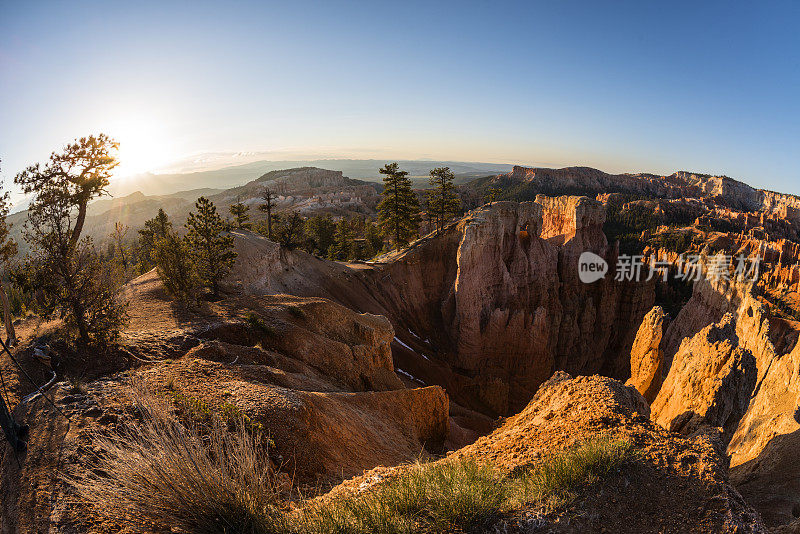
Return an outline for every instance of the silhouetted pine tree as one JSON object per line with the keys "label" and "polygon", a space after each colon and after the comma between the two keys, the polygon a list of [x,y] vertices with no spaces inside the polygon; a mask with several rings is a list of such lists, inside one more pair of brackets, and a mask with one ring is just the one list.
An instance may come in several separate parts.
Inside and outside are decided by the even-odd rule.
{"label": "silhouetted pine tree", "polygon": [[207,197],[201,197],[195,202],[196,213],[190,213],[186,225],[187,230],[186,240],[200,279],[204,286],[211,290],[214,296],[219,296],[219,283],[229,272],[233,267],[236,255],[233,249],[234,243],[233,235],[222,235],[225,228],[225,223],[217,212],[216,207]]}
{"label": "silhouetted pine tree", "polygon": [[138,230],[139,236],[139,269],[140,273],[147,272],[155,266],[155,261],[154,252],[156,243],[168,235],[172,230],[172,224],[164,210],[160,208],[157,214],[154,218],[145,221],[143,229]]}
{"label": "silhouetted pine tree", "polygon": [[81,239],[89,201],[106,193],[112,171],[118,164],[113,154],[119,144],[104,134],[79,139],[66,146],[61,153],[52,153],[47,163],[32,165],[15,177],[15,182],[26,193],[35,195],[29,206],[25,237],[34,251],[34,258],[30,263],[37,272],[42,283],[41,289],[70,326],[77,327],[80,345],[84,348],[93,343],[103,344],[115,339],[125,318],[124,306],[116,299],[121,277],[97,253],[90,239]]}
{"label": "silhouetted pine tree", "polygon": [[430,170],[430,177],[429,181],[430,185],[434,186],[434,190],[428,191],[428,210],[436,227],[437,232],[441,231],[447,221],[451,218],[458,214],[460,207],[460,200],[456,192],[453,183],[455,176],[448,167],[441,167]]}
{"label": "silhouetted pine tree", "polygon": [[260,210],[265,212],[267,216],[266,220],[267,228],[267,236],[269,240],[273,239],[272,224],[272,211],[276,197],[275,193],[267,186],[262,193],[263,204],[259,206]]}
{"label": "silhouetted pine tree", "polygon": [[382,193],[383,197],[377,208],[379,213],[379,221],[386,234],[392,236],[395,246],[399,247],[408,243],[419,233],[419,204],[406,171],[400,171],[397,163],[391,163],[378,170],[383,176],[384,188]]}

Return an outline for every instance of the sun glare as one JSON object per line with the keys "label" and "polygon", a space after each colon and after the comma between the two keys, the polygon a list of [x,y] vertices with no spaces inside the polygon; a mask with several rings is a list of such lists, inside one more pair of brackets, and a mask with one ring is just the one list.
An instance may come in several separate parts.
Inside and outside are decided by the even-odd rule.
{"label": "sun glare", "polygon": [[121,123],[109,130],[109,134],[119,142],[118,159],[120,163],[114,173],[115,180],[123,180],[133,175],[146,172],[156,171],[165,166],[176,158],[173,147],[163,129],[159,124],[140,120]]}

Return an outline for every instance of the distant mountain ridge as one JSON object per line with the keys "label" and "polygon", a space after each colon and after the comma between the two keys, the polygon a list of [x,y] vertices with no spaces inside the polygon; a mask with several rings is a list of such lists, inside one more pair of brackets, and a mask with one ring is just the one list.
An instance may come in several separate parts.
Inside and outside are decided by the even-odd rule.
{"label": "distant mountain ridge", "polygon": [[[313,167],[339,171],[350,178],[376,182],[381,182],[381,177],[377,170],[390,160],[367,159],[363,160],[347,159],[320,159],[318,160],[299,160],[261,161],[226,167],[215,170],[181,173],[154,174],[150,173],[140,174],[112,184],[109,190],[114,196],[124,196],[137,191],[146,191],[154,195],[165,195],[198,188],[210,188],[227,189],[241,185],[257,176],[273,171],[296,168]],[[407,171],[413,177],[426,177],[431,169],[448,165],[462,183],[481,176],[509,172],[514,166],[510,164],[425,160],[392,160],[398,162],[401,168]]]}
{"label": "distant mountain ridge", "polygon": [[673,199],[680,198],[698,198],[707,199],[734,209],[753,212],[763,211],[791,219],[800,218],[800,197],[754,188],[745,183],[723,175],[713,175],[680,171],[667,176],[648,173],[611,174],[589,167],[542,168],[515,166],[511,172],[476,179],[465,186],[479,194],[484,194],[491,188],[498,188],[503,192],[502,198],[512,200],[534,200],[537,194],[554,195],[584,195],[592,197],[602,193],[622,193],[657,198]]}
{"label": "distant mountain ridge", "polygon": [[[105,197],[90,204],[84,233],[98,242],[104,242],[118,220],[130,228],[129,239],[134,239],[139,228],[162,207],[174,220],[179,230],[197,198],[204,195],[214,201],[223,217],[227,217],[230,204],[240,201],[251,206],[251,219],[264,219],[264,214],[258,210],[264,188],[268,186],[277,194],[276,212],[292,209],[306,215],[317,213],[329,213],[335,216],[372,215],[380,198],[382,183],[349,177],[343,171],[309,166],[261,171],[256,164],[247,164],[233,168],[223,169],[226,173],[221,184],[209,183],[215,171],[189,174],[176,183],[189,183],[187,176],[201,179],[191,183],[194,187],[167,194],[147,194],[140,190],[111,198]],[[544,168],[516,166],[506,166],[509,171],[489,174],[470,180],[462,173],[459,189],[467,209],[483,204],[489,189],[496,188],[501,191],[501,198],[516,201],[535,200],[536,195],[585,195],[591,197],[606,193],[623,193],[662,199],[695,198],[743,211],[760,212],[792,221],[800,221],[800,197],[753,188],[742,182],[726,177],[680,171],[667,176],[646,173],[612,174],[588,167]],[[412,172],[420,172],[433,166],[452,164],[451,169],[464,172],[477,169],[468,163],[448,162],[401,162],[401,167]],[[21,211],[9,215],[12,237],[18,241],[22,254],[27,250],[21,233],[28,211]],[[377,176],[378,160],[335,160],[349,162],[363,169],[374,168]],[[413,185],[419,189],[428,187],[427,180],[419,180]],[[235,177],[236,182],[226,187]]]}

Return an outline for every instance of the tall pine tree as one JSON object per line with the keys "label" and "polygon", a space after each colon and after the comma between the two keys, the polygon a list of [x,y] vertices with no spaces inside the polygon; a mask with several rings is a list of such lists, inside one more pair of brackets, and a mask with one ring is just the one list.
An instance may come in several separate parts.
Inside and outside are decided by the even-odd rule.
{"label": "tall pine tree", "polygon": [[399,247],[408,243],[418,234],[419,224],[419,202],[412,188],[410,180],[406,171],[400,171],[397,163],[391,163],[378,170],[384,176],[383,198],[377,207],[379,214],[379,222],[384,231],[393,238],[395,247]]}
{"label": "tall pine tree", "polygon": [[145,221],[143,228],[138,230],[139,236],[139,267],[140,274],[148,271],[154,267],[156,263],[154,254],[156,243],[167,236],[172,230],[172,223],[167,215],[161,207],[154,218]]}
{"label": "tall pine tree", "polygon": [[428,207],[429,212],[438,232],[442,230],[446,222],[451,218],[458,214],[460,207],[460,200],[456,192],[453,183],[455,177],[449,167],[440,167],[430,171],[429,184],[435,187],[427,193]]}
{"label": "tall pine tree", "polygon": [[225,223],[217,212],[216,206],[206,197],[201,197],[194,203],[198,213],[191,212],[186,223],[187,232],[186,239],[201,281],[217,297],[219,293],[219,283],[228,273],[234,265],[236,254],[233,250],[234,242],[233,236],[222,234],[225,228]]}

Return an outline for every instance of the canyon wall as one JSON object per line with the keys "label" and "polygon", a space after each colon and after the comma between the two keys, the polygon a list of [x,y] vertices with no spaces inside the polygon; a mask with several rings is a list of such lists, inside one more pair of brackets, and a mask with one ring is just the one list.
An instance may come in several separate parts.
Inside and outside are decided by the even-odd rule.
{"label": "canyon wall", "polygon": [[511,172],[493,177],[491,183],[510,187],[523,191],[530,189],[548,193],[572,191],[587,195],[618,193],[667,199],[702,199],[708,202],[709,208],[718,205],[745,212],[760,212],[776,219],[785,219],[791,222],[800,222],[800,197],[757,189],[726,176],[717,176],[681,171],[665,176],[646,173],[624,174],[612,174],[588,167],[570,167],[558,169],[515,166]]}
{"label": "canyon wall", "polygon": [[[358,311],[384,315],[392,322],[396,336],[392,351],[396,365],[420,384],[444,386],[456,402],[490,415],[504,415],[516,412],[527,404],[538,386],[558,369],[577,374],[600,373],[626,380],[630,375],[629,353],[639,324],[654,302],[654,283],[615,281],[613,272],[618,253],[604,236],[605,206],[585,197],[539,197],[533,202],[498,202],[473,210],[438,234],[432,234],[373,263],[345,265],[322,260],[298,251],[286,251],[258,236],[236,232],[240,259],[230,281],[246,293],[282,293],[330,298]],[[578,257],[589,250],[608,262],[610,272],[602,279],[587,285],[578,278]]]}
{"label": "canyon wall", "polygon": [[441,380],[442,372],[429,370],[442,364],[450,371],[448,391],[459,401],[484,403],[473,407],[486,413],[503,414],[517,412],[529,401],[537,387],[557,369],[579,374],[601,373],[625,379],[630,375],[629,353],[637,327],[654,302],[653,284],[613,281],[613,271],[590,285],[578,280],[578,259],[582,252],[592,251],[614,267],[618,252],[608,244],[601,228],[606,216],[602,204],[584,197],[537,197],[535,202],[497,202],[472,211],[438,235],[424,238],[406,250],[365,272],[378,289],[373,295],[384,307],[402,344],[395,359],[414,367],[413,376]]}

